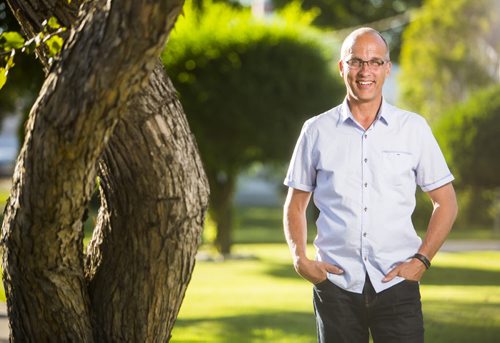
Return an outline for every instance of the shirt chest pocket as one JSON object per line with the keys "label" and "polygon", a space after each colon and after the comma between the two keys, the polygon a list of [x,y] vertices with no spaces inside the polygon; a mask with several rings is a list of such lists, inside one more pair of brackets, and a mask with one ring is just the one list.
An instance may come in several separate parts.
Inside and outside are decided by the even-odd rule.
{"label": "shirt chest pocket", "polygon": [[413,156],[410,152],[400,151],[382,151],[382,160],[384,172],[387,177],[386,180],[391,184],[395,186],[405,185],[415,179],[413,168]]}

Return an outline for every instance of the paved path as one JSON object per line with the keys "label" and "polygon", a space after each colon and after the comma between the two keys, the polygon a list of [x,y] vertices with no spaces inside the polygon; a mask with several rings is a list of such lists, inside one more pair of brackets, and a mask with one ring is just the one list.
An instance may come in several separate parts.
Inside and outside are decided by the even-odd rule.
{"label": "paved path", "polygon": [[[439,250],[445,252],[468,251],[500,251],[500,240],[492,241],[470,240],[451,240],[446,242],[445,242],[444,246]],[[0,343],[4,343],[8,342],[9,332],[7,312],[5,303],[0,302]]]}
{"label": "paved path", "polygon": [[440,251],[448,252],[467,251],[500,251],[500,240],[450,240],[446,241]]}
{"label": "paved path", "polygon": [[2,302],[0,302],[0,343],[4,343],[8,342],[9,334],[8,318],[7,315],[6,303]]}

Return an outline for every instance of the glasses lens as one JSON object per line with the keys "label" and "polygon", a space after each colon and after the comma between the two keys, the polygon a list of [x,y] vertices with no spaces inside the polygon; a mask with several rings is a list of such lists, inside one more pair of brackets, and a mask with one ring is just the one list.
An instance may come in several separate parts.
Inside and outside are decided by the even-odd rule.
{"label": "glasses lens", "polygon": [[360,68],[362,66],[363,62],[362,60],[358,59],[352,59],[348,61],[347,62],[347,63],[350,67],[355,68]]}
{"label": "glasses lens", "polygon": [[382,66],[385,62],[384,60],[378,59],[374,59],[366,61],[356,58],[354,58],[347,61],[346,62],[350,68],[354,69],[358,69],[360,68],[366,63],[368,67],[372,69],[376,69]]}
{"label": "glasses lens", "polygon": [[373,68],[374,67],[376,68],[381,66],[385,63],[383,62],[385,61],[377,59],[373,59],[368,62],[369,66]]}

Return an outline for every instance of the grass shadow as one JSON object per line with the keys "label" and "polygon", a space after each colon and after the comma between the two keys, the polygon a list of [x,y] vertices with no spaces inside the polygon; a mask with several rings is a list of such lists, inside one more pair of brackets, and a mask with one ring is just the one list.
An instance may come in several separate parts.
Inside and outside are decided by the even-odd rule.
{"label": "grass shadow", "polygon": [[467,268],[446,267],[434,266],[426,272],[421,282],[426,285],[452,285],[459,286],[457,285],[472,286],[496,286],[500,285],[500,274],[498,271]]}
{"label": "grass shadow", "polygon": [[478,303],[461,303],[455,301],[451,302],[447,300],[429,300],[424,302],[425,338],[425,342],[456,343],[468,343],[472,342],[491,343],[496,343],[500,334],[500,327],[498,324],[498,314],[499,308],[498,304]]}
{"label": "grass shadow", "polygon": [[296,272],[291,262],[288,264],[279,264],[277,263],[270,265],[265,274],[275,277],[283,279],[283,278],[288,279],[300,279],[300,277]]}
{"label": "grass shadow", "polygon": [[171,342],[175,343],[188,342],[194,342],[191,340],[184,340],[181,338],[176,339],[176,334],[184,330],[201,330],[206,329],[218,331],[216,342],[225,343],[261,342],[270,341],[275,342],[277,337],[282,337],[279,342],[316,342],[316,337],[315,320],[312,311],[310,312],[268,312],[260,314],[240,314],[232,316],[227,316],[211,318],[178,319],[172,334],[172,338]]}

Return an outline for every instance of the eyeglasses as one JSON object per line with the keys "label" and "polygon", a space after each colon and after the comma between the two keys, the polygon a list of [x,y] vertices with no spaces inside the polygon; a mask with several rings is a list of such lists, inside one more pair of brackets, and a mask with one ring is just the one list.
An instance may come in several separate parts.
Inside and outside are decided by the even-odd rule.
{"label": "eyeglasses", "polygon": [[365,63],[370,69],[374,70],[377,70],[387,62],[389,62],[390,61],[385,61],[381,59],[372,59],[367,61],[357,58],[353,58],[344,62],[352,69],[361,69]]}

